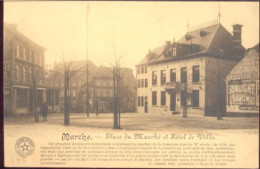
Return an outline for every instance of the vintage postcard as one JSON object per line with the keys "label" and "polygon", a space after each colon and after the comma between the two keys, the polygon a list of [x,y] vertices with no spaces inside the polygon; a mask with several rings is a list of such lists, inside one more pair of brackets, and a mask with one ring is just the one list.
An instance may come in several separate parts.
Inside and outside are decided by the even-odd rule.
{"label": "vintage postcard", "polygon": [[108,1],[4,1],[4,43],[3,68],[4,82],[3,86],[4,108],[4,166],[9,167],[57,167],[170,168],[259,168],[259,13],[259,2],[167,2],[146,1],[140,2]]}

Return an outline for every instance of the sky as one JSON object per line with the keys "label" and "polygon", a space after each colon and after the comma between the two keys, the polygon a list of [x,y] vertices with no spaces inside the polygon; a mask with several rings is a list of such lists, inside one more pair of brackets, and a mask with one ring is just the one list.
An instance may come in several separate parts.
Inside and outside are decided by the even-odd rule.
{"label": "sky", "polygon": [[[85,60],[88,52],[89,59],[97,65],[111,66],[114,56],[122,58],[121,62],[123,67],[129,67],[133,69],[146,55],[149,50],[164,45],[165,41],[172,40],[179,40],[187,31],[187,22],[191,27],[216,19],[220,10],[221,16],[221,23],[228,31],[232,33],[232,25],[238,23],[243,25],[242,32],[242,43],[245,48],[249,48],[259,43],[259,2],[168,2],[125,2],[121,1],[117,2],[109,1],[105,2],[63,1],[51,1],[33,2],[35,1],[19,2],[4,2],[4,23],[18,24],[18,30],[35,42],[47,49],[45,53],[45,64],[52,64],[64,60]],[[89,9],[87,14],[87,5],[89,5]]]}

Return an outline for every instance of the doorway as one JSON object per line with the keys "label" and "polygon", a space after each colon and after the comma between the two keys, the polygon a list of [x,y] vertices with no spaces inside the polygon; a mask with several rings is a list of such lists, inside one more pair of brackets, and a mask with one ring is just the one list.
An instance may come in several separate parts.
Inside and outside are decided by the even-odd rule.
{"label": "doorway", "polygon": [[176,95],[175,91],[174,91],[170,93],[170,111],[176,111]]}

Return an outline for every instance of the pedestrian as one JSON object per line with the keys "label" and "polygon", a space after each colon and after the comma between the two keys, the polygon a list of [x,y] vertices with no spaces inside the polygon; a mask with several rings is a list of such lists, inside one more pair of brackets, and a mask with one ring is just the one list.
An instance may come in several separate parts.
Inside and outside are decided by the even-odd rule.
{"label": "pedestrian", "polygon": [[44,120],[47,121],[48,107],[46,102],[45,101],[41,107],[40,112],[43,117],[43,121],[42,119],[43,122]]}

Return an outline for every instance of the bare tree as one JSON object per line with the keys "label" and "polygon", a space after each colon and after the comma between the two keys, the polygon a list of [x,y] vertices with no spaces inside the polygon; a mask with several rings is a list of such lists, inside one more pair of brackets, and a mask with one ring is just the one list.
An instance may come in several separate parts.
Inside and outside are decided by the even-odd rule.
{"label": "bare tree", "polygon": [[210,88],[209,90],[207,86],[206,92],[210,93],[210,91],[213,98],[214,96],[214,100],[211,106],[213,106],[213,104],[215,108],[215,112],[217,116],[217,120],[223,120],[223,116],[225,115],[225,79],[227,74],[230,70],[233,67],[231,66],[225,65],[223,61],[223,63],[221,63],[220,59],[214,59],[214,63],[206,68],[204,67],[201,68],[204,69],[207,74],[204,78],[206,84],[207,83]]}
{"label": "bare tree", "polygon": [[64,123],[65,125],[69,125],[70,123],[70,82],[73,77],[79,72],[82,72],[87,65],[85,65],[77,69],[73,69],[73,62],[69,61],[65,61],[64,56],[65,56],[63,52],[62,51],[63,59],[63,64],[61,69],[59,70],[52,71],[55,72],[61,76],[64,82]]}
{"label": "bare tree", "polygon": [[31,85],[32,91],[32,110],[34,113],[34,121],[37,122],[39,121],[39,115],[37,107],[38,109],[38,100],[37,102],[38,98],[37,93],[38,82],[42,79],[44,78],[42,76],[44,72],[43,68],[36,68],[36,65],[34,64],[32,65],[31,74],[31,78],[30,76],[32,83],[32,87]]}
{"label": "bare tree", "polygon": [[122,94],[121,96],[122,90],[122,80],[123,76],[122,75],[122,66],[124,65],[123,60],[123,59],[126,55],[126,52],[121,51],[120,53],[117,53],[114,42],[113,45],[113,52],[112,59],[108,60],[106,59],[108,58],[104,58],[104,60],[107,60],[108,64],[112,66],[113,68],[113,108],[113,121],[114,119],[113,128],[116,129],[120,129],[121,127],[120,121],[122,108],[121,100]]}

